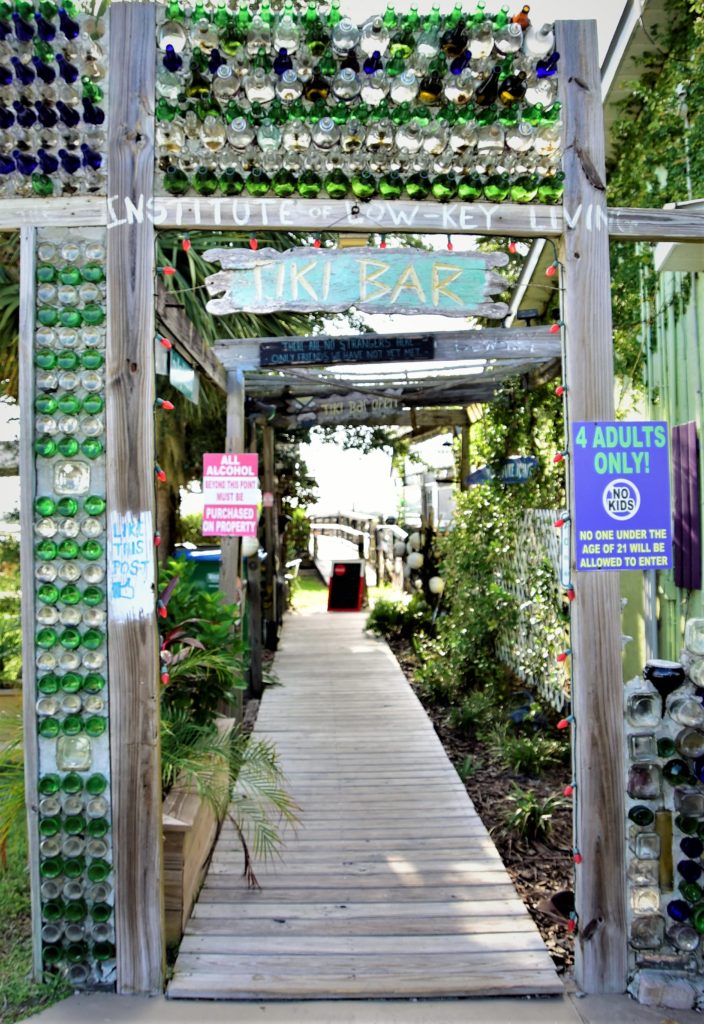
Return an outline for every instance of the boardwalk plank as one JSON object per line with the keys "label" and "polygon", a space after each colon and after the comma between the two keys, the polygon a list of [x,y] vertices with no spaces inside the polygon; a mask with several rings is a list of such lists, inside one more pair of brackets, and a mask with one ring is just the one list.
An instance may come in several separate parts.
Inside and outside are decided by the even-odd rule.
{"label": "boardwalk plank", "polygon": [[385,643],[363,634],[364,615],[295,615],[288,619],[274,667],[283,685],[265,693],[255,733],[274,742],[287,777],[288,788],[301,807],[301,826],[287,829],[282,859],[255,866],[262,890],[249,890],[242,876],[243,858],[237,835],[229,823],[223,827],[207,877],[184,939],[167,994],[172,998],[234,999],[444,997],[562,993],[562,987],[538,932],[513,887],[490,838],[429,721]]}

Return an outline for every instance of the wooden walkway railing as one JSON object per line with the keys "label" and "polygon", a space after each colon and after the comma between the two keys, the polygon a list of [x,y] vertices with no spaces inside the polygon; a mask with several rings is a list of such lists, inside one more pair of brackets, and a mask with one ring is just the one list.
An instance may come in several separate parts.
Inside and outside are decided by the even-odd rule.
{"label": "wooden walkway railing", "polygon": [[274,666],[283,685],[265,692],[255,732],[274,740],[301,811],[301,827],[287,838],[283,859],[257,868],[262,891],[249,891],[242,877],[242,855],[231,827],[223,828],[208,875],[185,936],[168,991],[170,998],[261,999],[356,997],[426,997],[561,993],[563,989],[539,934],[512,885],[493,844],[448,759],[426,715],[385,643],[363,634],[364,615],[314,613],[289,615]]}

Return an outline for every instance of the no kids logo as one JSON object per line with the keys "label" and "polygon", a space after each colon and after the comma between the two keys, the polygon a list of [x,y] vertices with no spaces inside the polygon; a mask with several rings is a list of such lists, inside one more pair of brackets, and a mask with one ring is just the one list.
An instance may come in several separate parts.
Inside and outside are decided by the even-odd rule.
{"label": "no kids logo", "polygon": [[602,506],[609,517],[617,521],[626,521],[634,517],[639,511],[641,500],[640,491],[633,482],[625,479],[616,479],[609,482],[604,489],[602,496]]}

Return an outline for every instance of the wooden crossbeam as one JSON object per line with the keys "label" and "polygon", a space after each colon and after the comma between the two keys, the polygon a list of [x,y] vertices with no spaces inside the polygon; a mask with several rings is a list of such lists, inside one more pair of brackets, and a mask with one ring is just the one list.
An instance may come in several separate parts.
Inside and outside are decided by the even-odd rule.
{"label": "wooden crossbeam", "polygon": [[589,233],[607,232],[614,241],[646,241],[697,242],[704,236],[704,213],[684,208],[667,209],[603,208],[594,203],[559,206],[476,203],[421,203],[375,200],[365,204],[347,200],[246,199],[144,196],[127,204],[124,198],[114,195],[110,197],[90,196],[0,200],[0,231],[35,225],[107,225],[109,229],[148,221],[158,229],[208,230],[219,229],[236,231],[248,236],[252,230],[340,231],[347,233],[406,233],[449,234],[523,238],[559,238],[565,229],[572,230],[581,222]]}
{"label": "wooden crossbeam", "polygon": [[[466,412],[462,409],[453,409],[430,407],[414,410],[405,408],[381,414],[371,413],[363,418],[346,416],[343,412],[338,421],[339,425],[369,426],[373,427],[386,426],[411,427],[414,422],[425,429],[443,430],[455,427],[465,427],[468,423]],[[301,425],[296,415],[275,416],[273,423],[275,428],[289,431]],[[326,418],[325,426],[333,425]]]}
{"label": "wooden crossbeam", "polygon": [[157,320],[161,329],[186,359],[195,366],[213,383],[223,391],[227,391],[227,377],[226,370],[209,345],[203,341],[182,307],[166,289],[160,280],[157,285],[156,306]]}
{"label": "wooden crossbeam", "polygon": [[[430,333],[435,343],[435,361],[481,359],[543,362],[560,356],[560,337],[550,333],[550,327],[537,326],[520,328],[485,328],[473,331],[466,330]],[[238,368],[251,371],[260,369],[260,352],[261,346],[281,339],[270,338],[246,339],[217,339],[212,350],[227,370]],[[428,337],[428,333],[412,332],[398,336],[407,339],[418,339]],[[348,335],[335,338],[338,343],[344,341],[353,342],[356,336]],[[381,345],[386,337],[392,344],[394,335],[374,336]],[[308,339],[302,337],[301,342],[305,343]],[[345,364],[354,362],[345,359]]]}

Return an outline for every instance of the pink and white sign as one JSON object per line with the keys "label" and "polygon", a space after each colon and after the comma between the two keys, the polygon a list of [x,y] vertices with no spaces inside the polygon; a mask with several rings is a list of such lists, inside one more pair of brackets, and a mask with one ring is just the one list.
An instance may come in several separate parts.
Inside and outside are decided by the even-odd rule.
{"label": "pink and white sign", "polygon": [[203,536],[252,537],[257,535],[258,511],[257,504],[260,499],[257,454],[223,453],[206,453],[203,457],[203,492],[205,500],[202,531]]}

